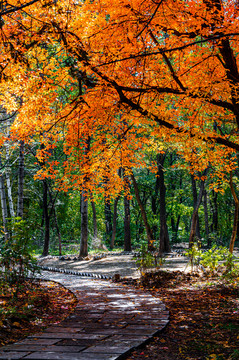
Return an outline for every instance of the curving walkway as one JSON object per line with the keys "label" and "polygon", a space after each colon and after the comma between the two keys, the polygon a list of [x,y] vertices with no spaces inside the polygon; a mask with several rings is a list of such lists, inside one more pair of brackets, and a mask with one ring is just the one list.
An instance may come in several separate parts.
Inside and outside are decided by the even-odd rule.
{"label": "curving walkway", "polygon": [[83,360],[111,360],[122,359],[135,348],[146,342],[162,330],[168,322],[169,315],[163,303],[158,299],[140,290],[134,289],[115,283],[109,281],[92,279],[72,275],[57,273],[43,272],[43,278],[56,281],[62,284],[74,292],[78,299],[78,303],[73,313],[66,319],[59,324],[51,326],[41,333],[36,334],[16,343],[0,348],[0,359],[10,360],[15,359],[34,359],[42,360],[46,359]]}

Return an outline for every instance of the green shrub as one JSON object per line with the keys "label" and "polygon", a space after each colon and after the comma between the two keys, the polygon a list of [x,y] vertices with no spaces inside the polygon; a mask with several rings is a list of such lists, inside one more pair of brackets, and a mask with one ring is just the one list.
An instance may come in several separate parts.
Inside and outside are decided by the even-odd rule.
{"label": "green shrub", "polygon": [[7,239],[2,240],[0,251],[0,274],[3,282],[10,284],[20,284],[25,281],[29,277],[33,277],[35,273],[39,270],[37,266],[36,261],[32,255],[31,255],[29,231],[30,226],[24,221],[19,218],[9,221],[9,229]]}
{"label": "green shrub", "polygon": [[159,253],[154,252],[150,252],[148,249],[148,244],[144,242],[143,242],[140,249],[140,255],[138,259],[136,260],[136,264],[141,273],[141,277],[145,273],[147,269],[158,268],[164,263],[164,258],[161,257]]}

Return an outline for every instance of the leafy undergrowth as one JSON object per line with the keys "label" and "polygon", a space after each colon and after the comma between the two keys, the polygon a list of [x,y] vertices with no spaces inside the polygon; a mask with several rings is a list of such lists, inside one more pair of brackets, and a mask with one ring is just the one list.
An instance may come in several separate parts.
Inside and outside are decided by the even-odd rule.
{"label": "leafy undergrowth", "polygon": [[154,274],[147,274],[142,278],[141,286],[162,300],[167,307],[170,313],[170,322],[166,329],[156,338],[150,343],[144,347],[136,351],[127,358],[127,360],[139,360],[144,359],[159,360],[234,360],[239,359],[239,292],[238,279],[229,284],[221,283],[219,279],[206,279],[200,278],[197,274],[193,275],[186,274],[179,272],[166,272],[160,271]]}
{"label": "leafy undergrowth", "polygon": [[16,287],[2,286],[0,297],[0,346],[14,342],[26,336],[40,331],[50,324],[59,322],[70,314],[76,305],[76,299],[73,293],[57,283],[48,281],[41,281],[29,282],[27,281],[21,285],[16,296]]}

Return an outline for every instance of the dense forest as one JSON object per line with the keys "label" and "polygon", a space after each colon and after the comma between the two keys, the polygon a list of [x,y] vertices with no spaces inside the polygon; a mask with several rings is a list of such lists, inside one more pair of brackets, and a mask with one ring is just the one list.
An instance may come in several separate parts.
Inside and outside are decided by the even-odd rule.
{"label": "dense forest", "polygon": [[[31,241],[31,247],[38,254],[52,254],[59,255],[67,253],[79,254],[82,237],[82,227],[86,232],[88,248],[84,254],[93,249],[104,250],[103,244],[109,249],[119,248],[129,251],[137,249],[144,243],[156,250],[160,250],[160,239],[165,239],[165,247],[164,251],[169,252],[172,244],[189,241],[192,218],[202,186],[204,186],[197,213],[197,224],[195,232],[195,242],[200,241],[204,247],[210,247],[215,244],[228,247],[232,236],[235,208],[235,202],[229,184],[224,185],[222,193],[210,188],[210,183],[201,179],[202,174],[198,172],[194,175],[184,168],[183,159],[179,156],[169,147],[161,154],[156,154],[150,150],[145,153],[146,162],[151,166],[156,166],[156,172],[152,173],[147,167],[134,169],[128,178],[129,193],[122,193],[113,199],[98,193],[94,198],[83,200],[80,191],[75,190],[70,192],[59,191],[54,180],[50,178],[40,179],[33,178],[41,167],[41,163],[36,160],[36,154],[41,145],[37,141],[33,144],[13,143],[8,142],[2,147],[1,158],[1,212],[4,231],[2,241],[10,230],[12,218],[23,218]],[[60,146],[53,150],[53,155],[58,161],[65,156]],[[236,171],[232,178],[233,188],[237,189],[238,177]]]}
{"label": "dense forest", "polygon": [[172,245],[179,242],[199,242],[208,248],[214,244],[229,246],[231,253],[238,238],[238,128],[239,124],[238,17],[238,6],[235,0],[162,1],[54,1],[36,0],[26,2],[1,2],[0,72],[1,128],[0,180],[2,233],[2,244],[11,236],[14,218],[22,219],[33,251],[45,255],[73,251],[84,257],[94,247],[122,248],[128,252],[146,243],[149,250],[156,250],[162,253],[169,252]]}

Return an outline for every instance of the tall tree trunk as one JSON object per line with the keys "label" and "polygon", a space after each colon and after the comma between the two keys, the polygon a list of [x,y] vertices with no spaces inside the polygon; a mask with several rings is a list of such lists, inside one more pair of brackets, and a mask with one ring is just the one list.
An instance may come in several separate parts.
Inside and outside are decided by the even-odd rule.
{"label": "tall tree trunk", "polygon": [[[126,193],[124,196],[124,250],[127,251],[131,251],[131,231],[130,226],[131,222],[130,217],[130,200]],[[127,176],[124,175],[124,180],[127,188],[131,187],[130,186],[129,180]]]}
{"label": "tall tree trunk", "polygon": [[13,201],[12,196],[12,191],[11,184],[10,173],[9,168],[10,170],[10,160],[9,145],[8,140],[5,145],[6,149],[6,170],[5,168],[6,184],[7,188],[8,200],[10,216],[13,220],[15,218],[15,214]]}
{"label": "tall tree trunk", "polygon": [[117,228],[117,208],[118,202],[120,198],[120,196],[119,196],[114,200],[113,215],[113,219],[112,234],[110,246],[111,249],[113,249],[115,245],[116,232]]}
{"label": "tall tree trunk", "polygon": [[88,200],[86,196],[84,189],[81,194],[81,235],[80,250],[79,257],[84,257],[88,255]]}
{"label": "tall tree trunk", "polygon": [[111,203],[109,198],[107,194],[105,197],[105,208],[104,206],[105,212],[105,225],[106,241],[109,242],[111,241],[112,233],[112,218]]}
{"label": "tall tree trunk", "polygon": [[192,216],[190,233],[189,240],[189,247],[191,248],[193,246],[194,240],[196,233],[196,228],[198,217],[198,210],[201,203],[204,191],[205,181],[204,177],[207,175],[208,169],[207,169],[203,172],[203,176],[201,181],[199,193],[198,195],[196,204],[195,204]]}
{"label": "tall tree trunk", "polygon": [[[180,214],[176,216],[172,213],[170,217],[171,218],[172,236],[172,241],[175,242],[177,241],[179,227],[181,216]],[[182,186],[182,175],[180,171],[179,175],[177,174],[176,178],[175,175],[176,174],[171,174],[170,179],[171,186],[170,189],[173,194],[174,194],[179,190],[181,190]],[[172,152],[170,155],[170,165],[172,166],[174,161]],[[178,200],[178,204],[182,204],[183,200],[182,198],[182,194],[181,194]],[[178,176],[179,177],[179,187],[177,187],[176,180],[178,180]],[[176,217],[176,221],[175,219]]]}
{"label": "tall tree trunk", "polygon": [[[5,184],[5,176],[3,172],[1,172],[0,177],[0,187],[1,201],[1,205],[3,224],[3,228],[5,235],[5,239],[9,238],[8,237],[7,228],[7,222],[8,214],[6,197]],[[2,170],[3,165],[2,164],[2,159],[0,154],[0,169]]]}
{"label": "tall tree trunk", "polygon": [[[84,257],[88,255],[88,199],[86,191],[83,189],[81,193],[81,204],[80,208],[81,212],[81,233],[80,246],[80,250],[79,257]],[[85,162],[87,164],[89,159],[88,156],[90,149],[91,138],[88,136],[84,150]],[[87,176],[85,180],[86,182],[88,181]]]}
{"label": "tall tree trunk", "polygon": [[209,248],[211,245],[211,241],[209,235],[209,229],[208,212],[208,205],[207,196],[207,192],[208,191],[204,190],[203,197],[204,214],[205,220],[205,236],[206,234],[207,244]]}
{"label": "tall tree trunk", "polygon": [[[154,193],[152,197],[151,207],[155,218],[157,217],[157,205],[158,201],[159,189],[160,183],[159,176],[156,176],[155,187]],[[157,238],[158,228],[157,224],[155,223],[152,228],[153,236],[155,240]]]}
{"label": "tall tree trunk", "polygon": [[61,233],[59,228],[56,212],[54,204],[53,206],[54,206],[53,210],[55,225],[57,233],[58,238],[58,242],[59,256],[63,255],[62,254],[62,244]]}
{"label": "tall tree trunk", "polygon": [[133,173],[131,174],[131,178],[134,188],[136,199],[140,209],[142,218],[144,223],[147,235],[148,245],[148,250],[150,251],[154,250],[153,237],[153,235],[149,224],[147,218],[146,212],[144,208],[144,206],[141,200],[137,183]]}
{"label": "tall tree trunk", "polygon": [[172,239],[173,241],[177,241],[178,232],[179,226],[181,215],[178,215],[177,218],[176,222],[173,216],[171,216],[172,235]]}
{"label": "tall tree trunk", "polygon": [[43,182],[43,206],[44,222],[45,226],[44,237],[44,241],[43,254],[41,255],[45,256],[49,255],[50,234],[50,218],[48,208],[48,184],[46,179],[44,179]]}
{"label": "tall tree trunk", "polygon": [[235,204],[234,218],[233,227],[232,233],[230,241],[229,248],[230,253],[233,253],[234,246],[236,238],[237,232],[238,219],[239,207],[239,202],[233,185],[232,178],[232,171],[230,174],[230,187],[231,191]]}
{"label": "tall tree trunk", "polygon": [[164,176],[163,166],[166,156],[166,154],[158,154],[157,157],[157,163],[159,180],[160,208],[160,244],[159,249],[161,254],[171,251],[169,238],[167,222],[166,207],[166,189],[165,185]]}
{"label": "tall tree trunk", "polygon": [[210,203],[212,212],[212,223],[210,227],[211,232],[212,232],[216,234],[218,233],[218,205],[217,203],[218,193],[213,190],[212,189],[211,195],[212,193],[212,199],[210,199]]}
{"label": "tall tree trunk", "polygon": [[[194,209],[197,203],[197,192],[196,181],[193,175],[191,175],[192,190],[193,196],[193,203]],[[197,212],[196,219],[196,231],[195,236],[199,239],[201,238],[200,233],[200,229],[198,213]]]}
{"label": "tall tree trunk", "polygon": [[93,239],[97,239],[98,235],[97,223],[97,219],[96,208],[95,203],[92,197],[91,202],[92,211],[93,219]]}
{"label": "tall tree trunk", "polygon": [[23,218],[23,214],[24,196],[23,192],[24,184],[24,141],[20,141],[19,154],[19,163],[18,182],[18,193],[17,212],[17,216]]}

